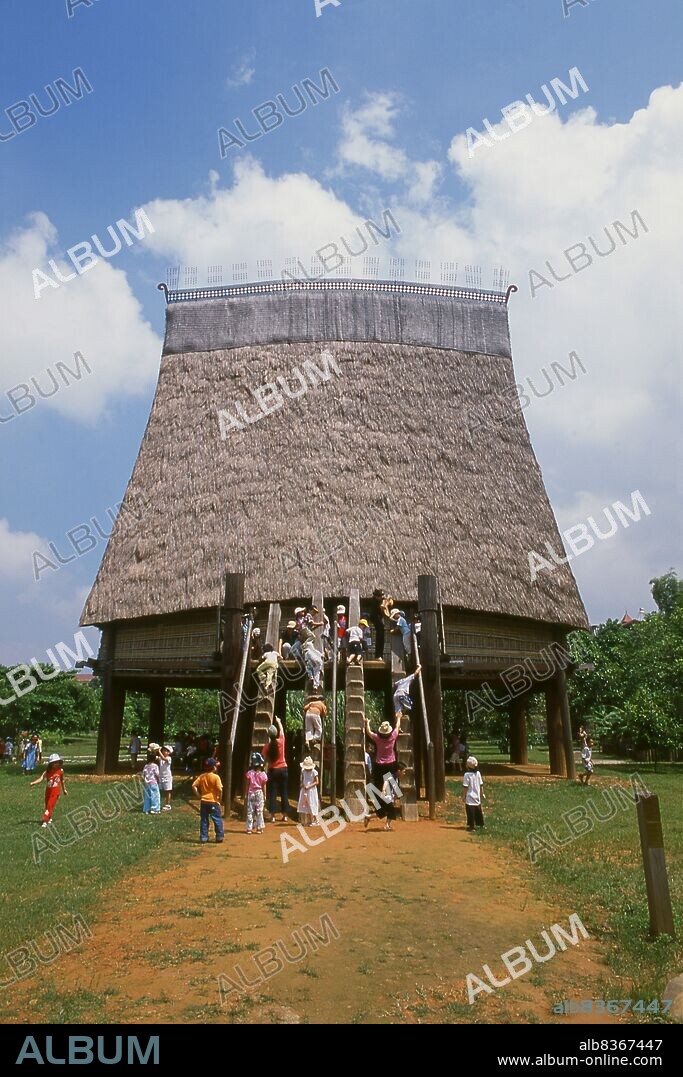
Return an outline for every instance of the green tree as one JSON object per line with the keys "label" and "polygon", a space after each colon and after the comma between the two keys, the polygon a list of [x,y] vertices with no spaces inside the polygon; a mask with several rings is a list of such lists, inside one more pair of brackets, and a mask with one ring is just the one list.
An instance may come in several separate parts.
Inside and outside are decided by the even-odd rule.
{"label": "green tree", "polygon": [[667,573],[650,580],[652,596],[660,612],[669,616],[683,605],[683,581],[679,580],[676,572],[672,568]]}

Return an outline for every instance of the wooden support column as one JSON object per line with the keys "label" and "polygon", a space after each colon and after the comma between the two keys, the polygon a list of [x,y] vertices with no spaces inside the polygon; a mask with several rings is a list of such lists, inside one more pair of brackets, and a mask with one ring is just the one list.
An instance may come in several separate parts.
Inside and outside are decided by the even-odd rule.
{"label": "wooden support column", "polygon": [[510,763],[524,765],[528,763],[527,713],[528,709],[528,695],[521,695],[512,700],[510,707]]}
{"label": "wooden support column", "polygon": [[566,767],[566,774],[569,779],[576,779],[576,774],[572,730],[565,670],[561,669],[557,674],[562,722],[563,743]]}
{"label": "wooden support column", "polygon": [[221,776],[223,784],[223,802],[225,818],[229,819],[232,800],[232,753],[229,746],[230,732],[235,714],[235,686],[239,674],[242,652],[242,639],[241,620],[244,610],[245,573],[226,572],[225,577],[221,663],[220,723],[219,745],[221,761]]}
{"label": "wooden support column", "polygon": [[165,727],[165,689],[163,685],[155,686],[149,692],[150,705],[149,712],[148,739],[153,742],[163,744]]}
{"label": "wooden support column", "polygon": [[549,755],[550,773],[557,776],[566,777],[567,772],[564,752],[562,728],[562,713],[559,686],[555,675],[553,678],[546,682],[545,694],[546,706],[546,720]]}
{"label": "wooden support column", "polygon": [[439,609],[438,594],[438,580],[434,575],[425,575],[418,576],[418,603],[422,626],[420,637],[420,654],[422,666],[422,676],[430,735],[434,746],[435,780],[435,798],[439,801],[445,800],[445,763],[443,737],[443,724],[440,667],[440,652],[438,628]]}
{"label": "wooden support column", "polygon": [[106,714],[105,773],[116,773],[118,768],[123,718],[125,704],[126,690],[121,683],[112,677],[110,681],[110,690],[108,694]]}
{"label": "wooden support column", "polygon": [[98,658],[100,664],[99,673],[102,684],[102,695],[100,721],[99,725],[95,771],[99,775],[104,775],[106,771],[106,760],[109,718],[111,709],[112,671],[112,663],[115,639],[115,625],[110,625],[103,626]]}

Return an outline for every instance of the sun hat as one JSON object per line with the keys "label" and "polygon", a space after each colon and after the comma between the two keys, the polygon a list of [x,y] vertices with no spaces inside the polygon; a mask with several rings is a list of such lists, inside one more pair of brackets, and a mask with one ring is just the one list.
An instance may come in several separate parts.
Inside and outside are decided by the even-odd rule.
{"label": "sun hat", "polygon": [[346,607],[343,605],[338,605],[337,609],[336,610],[337,614],[346,612]]}
{"label": "sun hat", "polygon": [[279,731],[276,725],[272,724],[268,728],[267,732],[269,737],[274,737],[278,736]]}
{"label": "sun hat", "polygon": [[62,757],[57,753],[52,753],[47,760],[48,764],[56,762],[63,762]]}
{"label": "sun hat", "polygon": [[294,611],[295,615],[300,613],[304,613],[305,611],[305,607],[296,607]]}
{"label": "sun hat", "polygon": [[210,757],[205,760],[205,766],[207,769],[218,766],[217,760],[212,757]]}
{"label": "sun hat", "polygon": [[254,627],[252,631],[252,636],[259,637],[261,633],[261,631],[259,627]]}
{"label": "sun hat", "polygon": [[391,724],[387,721],[383,721],[379,727],[378,733],[383,736],[387,736],[391,734],[392,730]]}
{"label": "sun hat", "polygon": [[261,753],[257,751],[252,753],[251,758],[251,766],[260,766],[264,764],[264,759]]}
{"label": "sun hat", "polygon": [[397,618],[401,616],[401,611],[397,609],[393,609],[390,614],[390,618],[392,619]]}
{"label": "sun hat", "polygon": [[478,766],[478,760],[473,756],[469,756],[466,761],[467,766],[472,769],[476,769]]}
{"label": "sun hat", "polygon": [[286,626],[288,629],[295,628],[296,628],[296,622],[295,620],[292,620],[288,621]]}
{"label": "sun hat", "polygon": [[154,751],[160,749],[160,745],[156,742],[152,742],[154,741],[148,743],[148,750]]}
{"label": "sun hat", "polygon": [[315,764],[311,756],[306,756],[300,765],[301,769],[310,770],[315,769]]}

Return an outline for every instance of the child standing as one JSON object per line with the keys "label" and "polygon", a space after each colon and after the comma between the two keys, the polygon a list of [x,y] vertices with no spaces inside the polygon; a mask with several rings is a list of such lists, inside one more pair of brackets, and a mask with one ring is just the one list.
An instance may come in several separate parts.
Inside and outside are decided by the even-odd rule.
{"label": "child standing", "polygon": [[45,803],[45,808],[42,819],[41,827],[46,828],[52,821],[53,811],[61,792],[68,796],[62,766],[63,761],[58,754],[54,753],[49,756],[47,769],[39,778],[28,784],[36,785],[46,780]]}
{"label": "child standing", "polygon": [[205,761],[205,772],[198,777],[193,783],[192,788],[196,795],[200,797],[200,843],[208,843],[209,819],[213,821],[216,843],[222,843],[224,839],[224,828],[221,813],[221,804],[223,791],[222,782],[216,773],[217,765],[216,759],[212,757]]}
{"label": "child standing", "polygon": [[579,777],[579,781],[584,785],[588,785],[594,771],[594,765],[592,761],[592,750],[594,742],[591,738],[586,735],[582,746],[581,755],[583,763],[584,773]]}
{"label": "child standing", "polygon": [[265,789],[268,779],[264,770],[265,760],[260,752],[253,752],[251,756],[251,765],[246,775],[247,782],[246,803],[247,810],[246,817],[246,831],[248,835],[254,832],[259,834],[263,833],[265,828],[264,814],[265,794]]}
{"label": "child standing", "polygon": [[318,825],[317,820],[320,810],[317,786],[319,782],[318,775],[313,759],[308,755],[301,764],[301,779],[300,792],[297,809],[299,814],[300,821],[303,826],[311,826]]}
{"label": "child standing", "polygon": [[158,761],[160,780],[160,788],[164,795],[164,804],[161,811],[170,811],[173,783],[172,768],[172,760],[173,748],[167,745],[160,748]]}
{"label": "child standing", "polygon": [[23,754],[22,767],[27,774],[33,774],[38,760],[38,738],[34,734],[27,743]]}
{"label": "child standing", "polygon": [[143,813],[148,814],[160,814],[160,791],[159,786],[160,776],[159,767],[156,761],[156,756],[154,752],[148,752],[146,765],[143,767],[142,774],[144,784],[143,801]]}
{"label": "child standing", "polygon": [[465,803],[467,822],[467,830],[472,831],[475,827],[484,828],[484,822],[481,801],[482,797],[486,799],[483,789],[483,779],[478,769],[478,760],[473,756],[468,756],[466,763],[466,771],[463,777],[463,795]]}

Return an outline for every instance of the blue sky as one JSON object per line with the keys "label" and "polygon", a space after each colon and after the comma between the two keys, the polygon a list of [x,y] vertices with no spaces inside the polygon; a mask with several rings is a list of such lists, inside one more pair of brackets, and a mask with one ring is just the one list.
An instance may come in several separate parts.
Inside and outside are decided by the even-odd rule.
{"label": "blue sky", "polygon": [[[575,571],[592,620],[652,607],[646,580],[676,563],[678,546],[670,446],[678,429],[671,394],[679,361],[666,289],[674,296],[676,237],[674,190],[680,191],[681,157],[671,133],[681,116],[681,7],[673,1],[596,0],[563,18],[561,0],[465,3],[439,0],[344,0],[316,17],[314,0],[252,0],[248,3],[108,0],[77,6],[69,19],[66,0],[15,2],[4,7],[4,61],[0,68],[0,134],[12,131],[4,109],[60,78],[81,67],[94,90],[0,145],[0,277],[7,302],[0,374],[0,415],[7,414],[6,391],[79,351],[93,363],[93,374],[1,426],[0,530],[0,662],[20,661],[72,637],[84,596],[97,570],[104,544],[34,583],[30,555],[38,542],[63,544],[66,531],[95,516],[102,524],[125,490],[152,401],[165,308],[155,285],[170,264],[276,258],[290,249],[276,224],[290,212],[305,253],[338,235],[346,221],[392,207],[403,228],[395,251],[403,256],[502,261],[522,287],[528,271],[639,207],[650,231],[584,275],[532,300],[523,286],[510,311],[517,375],[535,376],[547,360],[565,358],[572,348],[587,356],[586,385],[572,384],[527,408],[527,420],[559,522],[564,528],[640,488],[652,515],[576,562]],[[48,296],[32,297],[33,252],[54,258],[144,205],[156,233]],[[253,131],[252,109],[324,69],[331,71],[340,92],[222,161],[216,131],[238,117]],[[590,90],[501,144],[479,149],[472,162],[463,159],[463,133],[502,121],[501,108],[531,93],[577,67]],[[196,228],[197,214],[209,222],[210,242]],[[285,196],[277,181],[293,176]]]}

